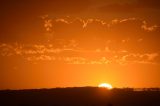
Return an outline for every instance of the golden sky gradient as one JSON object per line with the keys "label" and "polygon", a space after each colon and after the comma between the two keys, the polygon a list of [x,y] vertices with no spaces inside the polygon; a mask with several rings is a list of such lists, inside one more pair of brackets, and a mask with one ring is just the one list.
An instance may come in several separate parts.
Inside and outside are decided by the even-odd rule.
{"label": "golden sky gradient", "polygon": [[110,83],[114,87],[132,87],[136,88],[143,87],[160,87],[160,49],[159,45],[160,39],[160,0],[1,0],[0,7],[0,11],[1,15],[0,20],[0,83],[0,89],[18,89],[41,88],[66,87],[85,86],[98,86],[99,83]]}

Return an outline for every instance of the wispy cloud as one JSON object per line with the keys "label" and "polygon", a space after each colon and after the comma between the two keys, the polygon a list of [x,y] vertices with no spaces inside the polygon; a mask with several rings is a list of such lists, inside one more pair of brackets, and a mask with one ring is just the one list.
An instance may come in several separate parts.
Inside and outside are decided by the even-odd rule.
{"label": "wispy cloud", "polygon": [[153,31],[154,31],[158,28],[160,27],[156,25],[150,26],[148,26],[146,21],[143,21],[143,25],[141,26],[142,28],[143,29],[150,32]]}
{"label": "wispy cloud", "polygon": [[[45,27],[47,31],[51,29],[54,25],[54,24],[59,22],[70,25],[78,21],[79,22],[81,23],[81,28],[87,28],[88,26],[89,25],[93,23],[97,23],[98,26],[98,24],[101,25],[103,27],[110,27],[114,25],[117,25],[123,23],[133,22],[137,23],[137,26],[140,22],[141,24],[142,25],[138,27],[141,28],[147,31],[154,31],[158,28],[160,27],[157,25],[148,26],[147,22],[145,20],[137,19],[139,18],[134,18],[118,19],[114,19],[109,22],[107,22],[104,20],[93,18],[94,19],[89,19],[75,18],[71,20],[66,18],[59,18],[53,19],[48,17],[48,14],[46,19],[46,17],[45,16],[47,15],[45,15],[40,17],[44,20],[44,27]],[[54,31],[54,28],[53,29]]]}
{"label": "wispy cloud", "polygon": [[102,49],[92,50],[79,49],[71,48],[55,48],[52,44],[48,45],[33,45],[11,44],[1,44],[0,47],[0,55],[4,57],[12,57],[17,56],[22,58],[30,62],[48,61],[63,62],[67,64],[107,64],[105,65],[112,64],[118,64],[122,65],[135,64],[160,64],[156,61],[159,59],[159,53],[132,53],[125,50],[119,50],[115,51],[111,50],[108,48],[101,50]]}

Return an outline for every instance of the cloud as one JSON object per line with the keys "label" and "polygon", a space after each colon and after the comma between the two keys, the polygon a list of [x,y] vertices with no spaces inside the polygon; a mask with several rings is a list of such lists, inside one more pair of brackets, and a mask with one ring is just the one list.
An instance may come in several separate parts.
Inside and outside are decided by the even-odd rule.
{"label": "cloud", "polygon": [[[11,0],[7,1],[5,0],[1,0],[0,7],[0,14],[1,12],[0,23],[1,23],[0,28],[2,31],[0,32],[1,38],[0,36],[0,41],[3,42],[22,41],[23,38],[23,42],[34,42],[42,35],[44,31],[42,28],[43,27],[41,23],[41,20],[37,18],[45,14],[49,14],[52,16],[56,16],[56,17],[64,15],[66,16],[67,15],[79,14],[84,11],[89,7],[90,3],[90,1],[88,0],[83,1],[79,0],[78,1],[72,0],[22,0],[24,1],[18,0]],[[51,30],[51,27],[47,27],[47,30]],[[50,23],[45,22],[47,23],[46,25],[52,26],[48,24]]]}
{"label": "cloud", "polygon": [[[74,29],[78,28],[80,32],[81,30],[82,32],[82,28],[84,28],[88,31],[90,27],[96,27],[95,29],[99,28],[97,29],[100,31],[104,30],[103,31],[107,29],[107,27],[110,28],[110,27],[113,28],[114,26],[123,25],[127,27],[130,23],[131,25],[129,26],[133,27],[137,27],[137,26],[139,27],[134,29],[137,29],[139,28],[140,31],[141,28],[147,31],[154,31],[160,26],[155,25],[151,26],[148,26],[146,21],[144,20],[142,20],[134,18],[119,19],[115,19],[111,20],[112,21],[108,23],[103,20],[99,19],[87,19],[77,18],[70,20],[67,18],[58,18],[54,19],[44,19],[44,24],[45,28],[47,27],[52,28],[54,25],[53,31],[55,27],[55,30],[57,26],[63,30],[65,30],[69,28],[74,28]],[[104,27],[100,29],[99,29],[100,27]],[[96,30],[91,30],[94,31]],[[69,32],[68,30],[67,32]],[[76,24],[78,25],[75,25]],[[120,27],[119,28],[120,30]],[[133,31],[133,28],[132,29]]]}
{"label": "cloud", "polygon": [[53,20],[45,20],[44,26],[46,29],[46,31],[51,31],[52,26],[53,28],[52,21]]}
{"label": "cloud", "polygon": [[[148,12],[148,9],[145,9],[144,12],[150,19],[152,24],[150,26],[148,20],[146,25],[144,22],[140,27],[141,22],[149,18],[144,18],[140,19],[141,14],[139,13],[138,9],[143,6],[146,7],[155,7],[147,5],[155,5],[159,3],[157,0],[151,1],[140,0],[136,1],[134,0],[126,1],[127,0],[120,1],[116,0],[112,1],[104,0],[77,0],[79,1],[71,0],[44,0],[46,1],[38,0],[22,0],[24,1],[16,0],[11,0],[10,2],[3,0],[1,2],[0,10],[2,14],[1,21],[0,29],[3,29],[0,33],[0,42],[19,42],[30,43],[45,42],[52,41],[49,39],[80,39],[81,36],[81,40],[86,37],[88,41],[89,38],[94,39],[98,36],[102,37],[102,39],[110,39],[113,35],[109,32],[113,29],[106,29],[109,24],[109,20],[112,20],[112,24],[110,23],[113,27],[112,28],[116,27],[120,30],[126,30],[125,26],[130,30],[130,32],[135,33],[142,28],[146,31],[150,31],[152,32],[158,29],[158,23],[153,23],[155,19],[159,20],[159,15],[154,11]],[[132,11],[136,11],[137,14],[139,14],[138,16],[134,14],[132,15],[127,15],[132,13]],[[96,8],[101,8],[101,11],[93,10]],[[125,24],[121,29],[118,26]],[[135,17],[135,20],[132,19],[127,17]],[[111,14],[106,14],[107,10]],[[118,22],[117,24],[113,25],[117,20]],[[132,23],[132,26],[127,24],[128,23]],[[125,31],[125,32],[129,34],[129,31]],[[122,32],[119,33],[123,36]],[[104,13],[100,12],[104,10]],[[119,22],[123,20],[125,22]],[[136,29],[135,26],[139,26]],[[154,18],[149,17],[153,16]],[[113,30],[117,31],[116,29]],[[137,34],[134,35],[138,36]],[[138,34],[141,35],[143,34]],[[141,38],[136,38],[139,39]]]}
{"label": "cloud", "polygon": [[137,63],[140,64],[138,63],[143,64],[157,64],[159,63],[155,60],[158,58],[159,58],[159,53],[150,53],[140,54],[131,53],[127,54],[123,56],[122,57],[119,61],[119,63],[124,64],[122,65],[129,64],[133,64]]}
{"label": "cloud", "polygon": [[[78,17],[74,18],[69,16],[57,18],[53,18],[52,16],[47,15],[43,15],[38,17],[39,21],[38,25],[34,26],[33,31],[35,27],[38,30],[35,32],[31,32],[31,34],[28,34],[29,30],[26,29],[26,34],[25,31],[20,35],[16,36],[12,35],[11,38],[8,35],[4,37],[4,35],[0,37],[1,40],[5,38],[5,39],[9,39],[13,41],[9,43],[19,42],[18,43],[30,44],[34,44],[41,43],[39,44],[49,43],[54,45],[58,47],[69,47],[81,48],[90,50],[94,50],[98,48],[103,49],[107,46],[113,50],[125,50],[131,52],[144,52],[142,53],[149,52],[155,52],[159,51],[158,45],[160,40],[160,36],[158,36],[160,32],[160,27],[156,24],[152,24],[148,21],[137,18],[134,18],[114,19],[108,22],[104,20],[97,18],[93,18],[85,19]],[[7,41],[3,42],[7,44]],[[70,43],[70,45],[67,44]]]}
{"label": "cloud", "polygon": [[148,60],[152,61],[153,60],[160,55],[157,53],[153,53],[151,54],[145,54],[148,56]]}
{"label": "cloud", "polygon": [[151,31],[153,31],[157,29],[158,28],[160,27],[156,25],[150,26],[148,28],[147,23],[146,21],[143,21],[143,25],[141,26],[142,28],[143,29],[150,32]]}
{"label": "cloud", "polygon": [[[0,39],[1,42],[11,42],[36,43],[41,42],[39,43],[54,42],[58,39],[71,40],[77,40],[80,48],[90,48],[94,49],[99,47],[104,48],[105,44],[109,39],[112,43],[108,46],[115,46],[115,49],[120,48],[115,44],[121,44],[118,42],[124,41],[130,39],[129,41],[124,43],[121,47],[126,49],[133,48],[133,46],[138,39],[143,39],[140,44],[146,45],[144,48],[147,52],[147,46],[150,45],[151,47],[156,45],[159,41],[159,36],[157,36],[159,33],[159,26],[157,23],[149,25],[149,22],[136,17],[130,18],[118,18],[114,19],[109,22],[104,19],[100,18],[77,17],[67,16],[69,15],[59,17],[58,14],[54,15],[54,11],[63,11],[63,10],[70,12],[68,11],[73,11],[78,12],[75,10],[80,10],[79,12],[83,11],[90,7],[90,1],[78,1],[70,0],[66,2],[62,0],[46,1],[41,2],[28,0],[16,2],[16,0],[9,3],[3,0],[4,6],[0,7],[7,13],[2,16],[7,15],[3,20],[3,26]],[[132,8],[131,4],[137,4],[134,2],[123,3],[115,2],[109,2],[111,3],[106,3],[108,7],[118,9],[115,11],[121,11],[119,8],[123,9],[128,11],[129,9],[124,8]],[[80,4],[76,7],[72,7],[71,5],[76,6],[76,4]],[[51,15],[49,10],[53,10]],[[6,8],[8,7],[12,8],[9,10]],[[43,15],[43,13],[45,14],[49,13],[49,15]],[[43,12],[47,10],[47,13]],[[128,46],[126,46],[128,42]]]}
{"label": "cloud", "polygon": [[135,53],[129,52],[125,50],[111,50],[110,48],[106,47],[106,49],[102,49],[88,50],[76,48],[68,46],[68,47],[59,48],[53,47],[55,46],[51,44],[45,45],[25,45],[27,44],[24,45],[16,43],[17,44],[0,44],[0,57],[5,57],[9,58],[13,57],[20,58],[29,62],[34,63],[42,61],[53,61],[58,63],[59,62],[67,64],[107,64],[105,65],[114,64],[124,65],[133,64],[159,64],[160,58],[159,59],[160,56],[158,52],[152,53]]}

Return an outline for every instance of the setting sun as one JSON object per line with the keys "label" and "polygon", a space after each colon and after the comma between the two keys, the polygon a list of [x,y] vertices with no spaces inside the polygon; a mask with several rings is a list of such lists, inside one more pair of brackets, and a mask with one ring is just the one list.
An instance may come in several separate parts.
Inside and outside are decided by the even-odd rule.
{"label": "setting sun", "polygon": [[113,88],[111,84],[106,83],[102,83],[98,85],[98,87],[103,88],[112,89]]}

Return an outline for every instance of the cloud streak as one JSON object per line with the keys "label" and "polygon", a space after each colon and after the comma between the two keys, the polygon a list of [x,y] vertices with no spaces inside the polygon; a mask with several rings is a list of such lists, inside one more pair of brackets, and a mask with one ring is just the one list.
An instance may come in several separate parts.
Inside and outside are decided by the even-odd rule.
{"label": "cloud streak", "polygon": [[68,64],[104,64],[108,65],[109,64],[118,64],[122,65],[135,64],[159,64],[158,60],[159,62],[160,57],[159,53],[131,53],[127,51],[115,51],[108,49],[100,50],[86,50],[82,49],[66,48],[55,48],[52,44],[48,45],[28,45],[16,44],[12,45],[8,44],[1,44],[0,47],[0,56],[5,57],[13,57],[15,56],[23,59],[33,63],[43,61],[49,61],[62,62]]}

